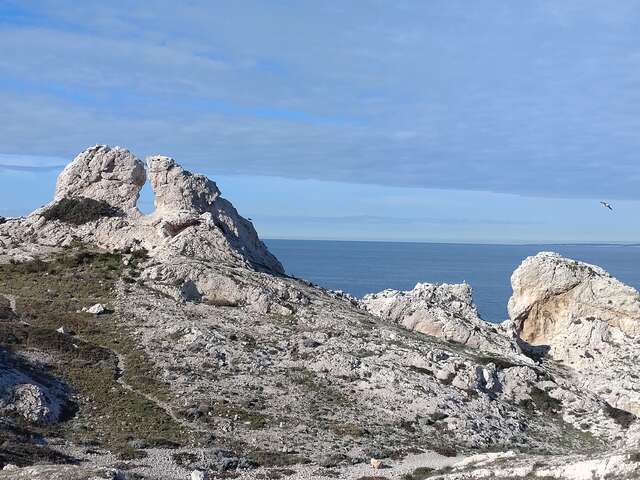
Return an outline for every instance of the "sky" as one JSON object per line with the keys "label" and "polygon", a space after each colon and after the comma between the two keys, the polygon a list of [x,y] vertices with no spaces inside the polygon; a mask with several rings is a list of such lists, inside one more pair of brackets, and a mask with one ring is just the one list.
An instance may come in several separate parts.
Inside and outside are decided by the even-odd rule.
{"label": "sky", "polygon": [[[153,154],[171,155],[188,169],[209,175],[244,216],[251,217],[264,238],[516,243],[527,242],[640,242],[640,225],[635,214],[640,208],[640,0],[597,1],[589,0],[459,1],[455,0],[263,1],[57,1],[0,0],[0,213],[6,217],[25,214],[50,200],[58,171],[83,149],[95,144],[121,145],[141,158]],[[148,187],[139,202],[143,212],[154,210]],[[613,203],[613,213],[599,206],[600,199]]]}

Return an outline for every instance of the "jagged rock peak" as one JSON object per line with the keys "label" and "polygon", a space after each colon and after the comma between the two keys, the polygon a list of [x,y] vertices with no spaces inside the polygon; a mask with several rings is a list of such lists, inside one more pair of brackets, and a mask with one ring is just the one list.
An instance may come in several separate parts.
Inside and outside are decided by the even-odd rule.
{"label": "jagged rock peak", "polygon": [[83,151],[68,164],[58,177],[55,194],[56,201],[66,197],[86,197],[104,201],[119,208],[135,208],[140,191],[146,180],[146,175],[143,162],[125,148],[96,145]]}
{"label": "jagged rock peak", "polygon": [[221,231],[233,249],[245,256],[255,267],[279,274],[284,273],[284,269],[278,260],[268,252],[267,248],[260,239],[252,223],[240,215],[230,202],[223,198],[216,184],[204,175],[194,174],[180,166],[173,158],[157,155],[146,158],[151,185],[155,195],[156,216],[163,218],[170,231],[176,224],[185,225],[202,220]]}
{"label": "jagged rock peak", "polygon": [[[507,355],[520,355],[520,348],[510,336],[505,336],[499,327],[489,324],[481,319],[473,302],[471,287],[467,284],[442,284],[418,283],[412,291],[401,291],[388,289],[378,293],[366,295],[361,301],[361,305],[372,314],[399,324],[406,328],[482,350]],[[522,357],[523,362],[530,361]]]}
{"label": "jagged rock peak", "polygon": [[165,210],[174,211],[189,211],[201,214],[211,210],[212,205],[220,196],[220,191],[215,183],[203,175],[193,174],[182,167],[171,157],[157,155],[146,158],[149,179],[155,194],[155,209],[160,212]]}

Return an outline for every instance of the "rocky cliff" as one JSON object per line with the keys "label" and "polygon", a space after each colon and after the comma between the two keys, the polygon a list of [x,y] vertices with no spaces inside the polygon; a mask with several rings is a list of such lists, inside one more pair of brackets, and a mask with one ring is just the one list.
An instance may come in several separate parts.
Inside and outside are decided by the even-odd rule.
{"label": "rocky cliff", "polygon": [[[584,455],[594,456],[597,471],[629,477],[637,471],[630,449],[612,456],[611,448],[626,450],[637,439],[631,361],[617,386],[614,374],[602,374],[604,388],[597,388],[597,368],[570,362],[582,347],[601,366],[616,352],[634,353],[635,293],[598,269],[547,254],[526,261],[514,275],[514,296],[509,304],[513,321],[503,326],[487,325],[476,313],[469,286],[419,284],[410,292],[386,291],[356,300],[285,275],[282,266],[261,242],[251,222],[241,217],[210,179],[184,170],[171,158],[153,155],[145,164],[125,149],[98,145],[79,154],[60,175],[54,200],[29,216],[0,223],[0,433],[6,441],[0,446],[1,478],[116,478],[185,479],[216,475],[241,478],[378,478],[424,478],[425,472],[450,478],[543,475],[565,479],[574,464],[586,471]],[[155,193],[155,212],[145,216],[135,207],[140,190],[148,178]],[[375,473],[370,465],[388,467]]]}

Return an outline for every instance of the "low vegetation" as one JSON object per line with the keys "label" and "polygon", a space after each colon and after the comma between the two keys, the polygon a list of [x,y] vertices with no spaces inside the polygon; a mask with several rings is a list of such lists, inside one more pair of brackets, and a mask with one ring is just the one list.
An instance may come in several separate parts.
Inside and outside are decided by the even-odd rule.
{"label": "low vegetation", "polygon": [[403,475],[402,480],[423,480],[428,478],[434,475],[435,470],[433,468],[425,467],[417,467],[412,473],[408,473]]}
{"label": "low vegetation", "polygon": [[68,197],[62,199],[52,206],[45,210],[42,216],[48,220],[58,220],[69,224],[80,225],[106,217],[115,217],[123,215],[122,210],[113,206],[106,202],[84,197]]}
{"label": "low vegetation", "polygon": [[[189,435],[163,410],[136,392],[142,392],[156,398],[167,398],[168,386],[158,380],[155,370],[114,313],[97,316],[83,312],[82,308],[98,303],[113,306],[116,282],[126,273],[135,275],[138,263],[144,259],[144,255],[133,255],[125,267],[121,253],[108,253],[80,248],[72,248],[46,261],[37,259],[29,262],[0,265],[0,292],[15,296],[17,300],[17,312],[21,321],[0,321],[0,347],[12,352],[29,352],[31,358],[41,356],[51,374],[73,387],[77,412],[72,418],[56,426],[41,428],[39,433],[64,437],[81,444],[103,446],[121,454],[123,458],[135,458],[139,455],[128,444],[131,440],[143,439],[148,446],[177,446],[189,439]],[[123,378],[134,390],[125,389],[118,381],[122,373],[118,357],[124,360],[126,367]],[[68,333],[61,334],[56,330],[61,327]]]}

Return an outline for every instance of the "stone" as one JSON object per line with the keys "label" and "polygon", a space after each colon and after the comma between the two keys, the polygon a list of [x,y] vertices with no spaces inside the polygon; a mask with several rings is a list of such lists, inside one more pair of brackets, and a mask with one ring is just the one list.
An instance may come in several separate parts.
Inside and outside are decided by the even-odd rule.
{"label": "stone", "polygon": [[91,314],[98,315],[105,313],[107,309],[106,309],[105,305],[98,303],[86,309],[86,312]]}
{"label": "stone", "polygon": [[209,479],[209,475],[205,471],[199,470],[195,470],[191,472],[191,477],[190,475],[191,480],[207,480]]}
{"label": "stone", "polygon": [[54,201],[67,197],[84,197],[105,201],[115,207],[125,209],[135,208],[139,195],[140,190],[146,181],[146,175],[143,163],[126,149],[118,147],[112,147],[104,145],[97,145],[81,152],[72,162],[68,164],[59,176],[57,181]]}
{"label": "stone", "polygon": [[320,346],[322,344],[321,343],[313,339],[305,338],[303,341],[303,346],[306,348],[316,348]]}
{"label": "stone", "polygon": [[370,463],[372,468],[376,470],[381,469],[383,465],[382,461],[378,459],[374,458],[371,458]]}
{"label": "stone", "polygon": [[[24,384],[15,384],[5,388],[5,395],[0,396],[0,411],[13,411],[33,423],[46,425],[55,423],[59,419],[62,408],[60,402],[50,396],[44,387],[40,385],[32,383],[26,383]],[[10,380],[6,378],[2,382]]]}

